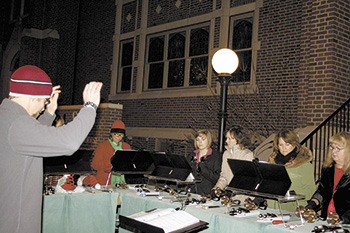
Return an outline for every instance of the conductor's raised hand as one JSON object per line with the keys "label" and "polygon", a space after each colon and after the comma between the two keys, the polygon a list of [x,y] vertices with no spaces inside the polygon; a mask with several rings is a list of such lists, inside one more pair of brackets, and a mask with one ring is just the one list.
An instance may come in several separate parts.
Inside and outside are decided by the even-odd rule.
{"label": "conductor's raised hand", "polygon": [[103,83],[99,82],[89,82],[85,87],[83,93],[83,97],[84,103],[88,102],[92,102],[98,106],[99,106],[100,100],[100,94]]}
{"label": "conductor's raised hand", "polygon": [[61,93],[60,86],[61,85],[58,85],[53,87],[53,90],[47,105],[46,108],[47,111],[52,115],[54,114],[58,106],[57,102],[58,100],[59,94]]}

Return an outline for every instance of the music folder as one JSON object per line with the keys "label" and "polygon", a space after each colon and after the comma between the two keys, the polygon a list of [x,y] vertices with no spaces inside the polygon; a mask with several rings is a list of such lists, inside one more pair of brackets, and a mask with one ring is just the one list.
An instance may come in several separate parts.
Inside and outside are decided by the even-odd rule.
{"label": "music folder", "polygon": [[155,152],[151,154],[155,165],[155,169],[153,171],[151,175],[159,177],[173,179],[177,179],[183,181],[187,180],[187,179],[192,173],[192,169],[190,165],[186,159],[185,156],[176,154],[172,154],[163,152]]}
{"label": "music folder", "polygon": [[111,171],[116,173],[127,174],[149,174],[153,171],[154,167],[153,160],[151,154],[151,152],[147,151],[125,150],[117,150],[111,159],[112,169]]}
{"label": "music folder", "polygon": [[126,216],[120,215],[119,217],[120,223],[120,227],[133,232],[156,233],[175,233],[194,232],[198,232],[204,229],[208,228],[208,223],[200,220],[199,219],[184,211],[175,211],[169,212],[170,208],[166,209],[156,209],[145,212],[141,212],[130,216]]}
{"label": "music folder", "polygon": [[271,164],[264,162],[260,162],[256,160],[250,161],[241,160],[233,159],[228,159],[228,163],[234,175],[229,185],[229,188],[246,191],[247,194],[260,195],[267,197],[274,198],[283,198],[288,191],[291,185],[291,181],[285,167],[283,165]]}

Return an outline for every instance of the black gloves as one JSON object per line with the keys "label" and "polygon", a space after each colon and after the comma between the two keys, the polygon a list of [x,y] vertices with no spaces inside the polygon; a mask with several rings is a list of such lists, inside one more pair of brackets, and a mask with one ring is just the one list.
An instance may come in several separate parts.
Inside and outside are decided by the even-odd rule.
{"label": "black gloves", "polygon": [[305,207],[305,209],[309,209],[316,210],[317,209],[317,205],[315,201],[311,200],[309,201],[308,202],[308,203]]}

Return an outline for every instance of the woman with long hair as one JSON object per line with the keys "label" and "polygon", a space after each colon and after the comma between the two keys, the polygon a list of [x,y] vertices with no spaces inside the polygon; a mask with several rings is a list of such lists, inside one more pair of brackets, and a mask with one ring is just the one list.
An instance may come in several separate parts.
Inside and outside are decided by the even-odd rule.
{"label": "woman with long hair", "polygon": [[231,127],[226,133],[226,149],[223,155],[222,165],[221,170],[220,176],[214,188],[215,189],[219,188],[224,191],[231,181],[234,175],[231,170],[228,164],[227,159],[234,159],[247,160],[252,161],[254,157],[253,156],[253,152],[248,149],[249,141],[247,135],[243,131],[241,127]]}
{"label": "woman with long hair", "polygon": [[[279,164],[285,166],[292,183],[289,191],[295,191],[296,194],[304,194],[307,201],[311,197],[315,189],[314,175],[314,171],[312,163],[313,155],[310,149],[300,144],[298,135],[293,131],[288,129],[284,129],[277,133],[274,139],[273,144],[273,153],[268,157],[268,162],[274,164]],[[295,203],[285,203],[281,205],[282,209],[290,211],[295,211]],[[268,201],[269,208],[278,208],[277,202]],[[306,202],[300,201],[301,205],[306,205]]]}
{"label": "woman with long hair", "polygon": [[321,217],[326,218],[330,212],[336,212],[344,223],[350,223],[350,133],[346,132],[340,132],[330,138],[328,153],[324,163],[320,181],[317,189],[306,207],[308,209],[312,209],[316,211],[321,210]]}

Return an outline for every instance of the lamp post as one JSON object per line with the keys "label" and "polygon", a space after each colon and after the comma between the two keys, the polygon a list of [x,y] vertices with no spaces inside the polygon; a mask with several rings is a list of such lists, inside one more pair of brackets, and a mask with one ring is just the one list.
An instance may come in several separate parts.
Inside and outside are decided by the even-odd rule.
{"label": "lamp post", "polygon": [[214,69],[218,74],[218,78],[217,81],[219,81],[221,85],[220,98],[220,109],[218,115],[220,121],[219,126],[219,130],[218,137],[219,141],[218,150],[223,153],[224,143],[224,133],[226,124],[227,112],[227,97],[228,85],[232,78],[231,74],[237,69],[239,62],[237,54],[233,50],[225,48],[226,49],[221,49],[217,51],[214,55],[212,59],[212,65]]}

